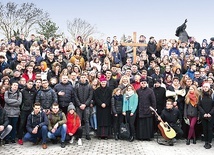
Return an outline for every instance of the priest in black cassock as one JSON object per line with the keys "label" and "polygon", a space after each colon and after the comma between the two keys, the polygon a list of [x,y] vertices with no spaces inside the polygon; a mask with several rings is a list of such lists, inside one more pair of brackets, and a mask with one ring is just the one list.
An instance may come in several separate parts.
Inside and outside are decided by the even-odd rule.
{"label": "priest in black cassock", "polygon": [[138,103],[138,112],[137,123],[136,138],[140,140],[145,140],[150,141],[152,137],[153,139],[154,137],[154,133],[153,120],[153,116],[152,112],[149,107],[151,106],[152,108],[156,109],[156,100],[155,95],[152,89],[148,87],[148,84],[146,79],[141,79],[140,81],[141,87],[137,90],[138,98],[139,96]]}
{"label": "priest in black cassock", "polygon": [[107,86],[107,80],[105,76],[103,75],[102,75],[99,80],[100,80],[100,87],[97,88],[94,93],[95,102],[97,109],[97,124],[98,126],[97,131],[97,135],[100,140],[100,138],[104,139],[108,139],[111,134],[111,102],[112,92],[110,88],[108,87]]}

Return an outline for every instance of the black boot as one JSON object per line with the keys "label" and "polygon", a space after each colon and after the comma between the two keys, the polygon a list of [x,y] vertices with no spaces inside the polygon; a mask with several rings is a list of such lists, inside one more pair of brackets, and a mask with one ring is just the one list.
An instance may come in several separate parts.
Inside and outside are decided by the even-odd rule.
{"label": "black boot", "polygon": [[186,145],[190,145],[190,139],[187,139],[186,144]]}
{"label": "black boot", "polygon": [[0,146],[4,145],[3,144],[3,139],[0,139]]}
{"label": "black boot", "polygon": [[196,138],[193,138],[193,144],[196,144]]}
{"label": "black boot", "polygon": [[129,141],[132,142],[134,141],[134,137],[132,136],[131,136]]}
{"label": "black boot", "polygon": [[118,140],[118,134],[115,134],[114,138],[116,139],[114,140]]}

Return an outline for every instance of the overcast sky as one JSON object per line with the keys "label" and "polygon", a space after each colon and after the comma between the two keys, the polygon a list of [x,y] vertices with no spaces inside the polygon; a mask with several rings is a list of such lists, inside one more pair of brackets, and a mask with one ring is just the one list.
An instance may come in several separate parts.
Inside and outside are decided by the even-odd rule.
{"label": "overcast sky", "polygon": [[[214,0],[208,0],[204,1],[198,0],[146,0],[89,0],[41,0],[20,0],[15,3],[32,2],[38,7],[49,13],[52,21],[56,23],[64,33],[68,36],[66,21],[69,20],[71,21],[75,18],[80,18],[87,21],[92,25],[96,26],[99,32],[104,34],[104,38],[108,36],[112,38],[115,34],[119,39],[124,34],[127,36],[132,35],[133,31],[137,31],[137,36],[144,34],[148,38],[153,35],[156,39],[156,40],[164,38],[169,39],[177,39],[175,32],[176,28],[183,23],[186,18],[188,19],[187,28],[186,30],[190,36],[194,36],[201,44],[202,39],[209,39],[214,36],[214,21],[213,19],[214,15],[213,10],[214,4]],[[9,1],[1,0],[4,5]]]}

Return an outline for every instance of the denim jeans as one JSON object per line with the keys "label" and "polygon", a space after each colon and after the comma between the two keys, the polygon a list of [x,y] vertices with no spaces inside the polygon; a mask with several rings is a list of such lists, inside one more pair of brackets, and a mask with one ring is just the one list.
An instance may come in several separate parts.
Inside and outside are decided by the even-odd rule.
{"label": "denim jeans", "polygon": [[38,138],[42,138],[42,142],[43,144],[46,143],[47,139],[47,136],[48,130],[46,125],[44,125],[40,128],[39,129],[37,133],[38,134],[35,134],[27,132],[24,137],[23,140],[26,141],[30,141],[34,143],[38,141],[37,140]]}
{"label": "denim jeans", "polygon": [[5,139],[8,140],[15,140],[16,136],[17,128],[18,117],[8,117],[9,121],[9,123],[12,127],[12,128],[11,132],[7,135]]}
{"label": "denim jeans", "polygon": [[92,128],[96,130],[97,128],[97,123],[96,110],[96,106],[93,107],[93,112],[90,116],[90,124]]}
{"label": "denim jeans", "polygon": [[6,129],[5,127],[4,130],[0,132],[0,139],[4,139],[11,131],[12,130],[12,126],[11,125],[7,125]]}
{"label": "denim jeans", "polygon": [[61,136],[61,142],[65,142],[67,127],[67,125],[65,124],[61,125],[63,126],[58,127],[56,131],[53,133],[52,134],[49,130],[48,134],[48,138],[51,139],[56,139],[56,137]]}

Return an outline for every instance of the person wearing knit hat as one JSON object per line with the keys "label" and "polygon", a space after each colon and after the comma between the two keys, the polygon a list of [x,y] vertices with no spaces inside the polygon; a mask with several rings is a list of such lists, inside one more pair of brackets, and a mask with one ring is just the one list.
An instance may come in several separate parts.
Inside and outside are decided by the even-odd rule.
{"label": "person wearing knit hat", "polygon": [[203,87],[208,87],[206,88],[210,89],[210,84],[207,82],[206,81],[203,85]]}
{"label": "person wearing knit hat", "polygon": [[69,104],[69,105],[67,109],[68,113],[71,109],[72,110],[76,111],[76,109],[72,102],[70,103]]}
{"label": "person wearing knit hat", "polygon": [[146,82],[147,84],[147,79],[146,78],[142,78],[141,77],[140,82]]}
{"label": "person wearing knit hat", "polygon": [[71,101],[69,107],[68,105],[67,121],[66,126],[67,124],[67,134],[70,139],[69,143],[74,143],[75,136],[78,140],[78,145],[81,146],[82,144],[82,135],[83,131],[81,125],[81,120],[79,116],[76,112],[75,106],[74,106],[72,102]]}

